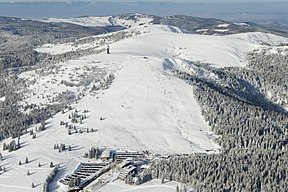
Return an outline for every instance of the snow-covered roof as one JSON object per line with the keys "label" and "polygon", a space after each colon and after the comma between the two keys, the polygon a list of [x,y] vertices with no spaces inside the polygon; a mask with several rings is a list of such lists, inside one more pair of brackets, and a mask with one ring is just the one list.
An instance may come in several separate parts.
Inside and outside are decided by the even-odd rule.
{"label": "snow-covered roof", "polygon": [[111,150],[110,149],[106,149],[102,152],[101,157],[102,158],[110,158]]}
{"label": "snow-covered roof", "polygon": [[132,166],[134,165],[130,165],[124,168],[127,173],[129,173],[137,168],[138,167]]}

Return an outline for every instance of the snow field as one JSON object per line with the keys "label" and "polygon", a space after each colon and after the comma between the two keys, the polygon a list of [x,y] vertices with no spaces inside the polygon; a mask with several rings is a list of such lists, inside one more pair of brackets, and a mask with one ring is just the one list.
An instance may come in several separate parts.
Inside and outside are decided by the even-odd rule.
{"label": "snow field", "polygon": [[83,26],[96,27],[102,27],[116,25],[127,27],[127,28],[136,27],[140,25],[149,24],[152,20],[153,22],[153,18],[150,17],[145,15],[139,14],[133,14],[134,19],[126,19],[130,17],[127,14],[127,18],[114,17],[110,16],[98,16],[100,17],[94,16],[85,17],[71,18],[66,19],[60,18],[50,18],[43,20],[40,21],[44,22],[61,22],[74,24]]}
{"label": "snow field", "polygon": [[[63,63],[56,64],[55,67],[43,72],[35,70],[23,73],[20,77],[26,79],[30,84],[23,90],[25,97],[23,104],[36,104],[40,106],[57,102],[56,97],[64,91],[71,91],[76,97],[82,95],[77,103],[71,104],[72,110],[65,109],[64,113],[59,113],[47,120],[46,130],[38,133],[35,140],[28,134],[21,136],[21,149],[10,153],[0,150],[4,158],[0,165],[7,168],[7,172],[0,174],[0,191],[15,191],[19,192],[42,191],[43,182],[52,169],[49,165],[51,161],[56,165],[60,165],[60,171],[55,180],[51,185],[53,191],[67,191],[65,187],[56,182],[60,178],[72,172],[80,161],[89,161],[82,156],[93,146],[106,146],[113,149],[132,150],[147,150],[153,153],[167,154],[182,153],[188,154],[195,153],[219,152],[219,146],[213,141],[215,137],[201,115],[201,109],[193,97],[193,88],[181,80],[173,76],[172,69],[185,69],[193,73],[198,73],[197,67],[190,65],[187,61],[211,63],[219,67],[246,66],[245,53],[256,49],[288,42],[286,38],[269,34],[257,33],[252,33],[223,36],[209,36],[182,34],[167,26],[141,26],[150,32],[114,43],[110,43],[111,51],[110,55],[103,53],[83,57]],[[149,183],[134,188],[117,181],[103,187],[101,191],[130,191],[134,192],[151,191],[175,191],[176,185],[160,185],[154,180]],[[100,89],[94,92],[90,91],[93,86],[106,78],[108,74],[113,74],[115,78],[107,89]],[[88,109],[87,118],[81,123],[72,123],[68,116],[76,109],[80,115]],[[67,122],[83,132],[68,135],[66,126],[59,126],[60,121]],[[57,144],[63,143],[72,146],[73,150],[60,153],[52,147]],[[31,162],[22,165],[18,164],[20,160],[24,163],[26,156]],[[70,86],[59,83],[62,81],[71,82]],[[87,128],[97,130],[94,132],[84,132]],[[10,143],[11,138],[0,142]],[[34,174],[27,176],[27,170]],[[37,187],[31,188],[32,181]],[[215,78],[213,74],[204,74]],[[51,49],[59,49],[51,45]],[[39,162],[44,166],[38,167]],[[29,129],[36,129],[37,125]]]}

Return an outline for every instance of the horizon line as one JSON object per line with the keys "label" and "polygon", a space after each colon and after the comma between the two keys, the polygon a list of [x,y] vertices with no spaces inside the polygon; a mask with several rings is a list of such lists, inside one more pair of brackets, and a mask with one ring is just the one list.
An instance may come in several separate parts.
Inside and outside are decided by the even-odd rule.
{"label": "horizon line", "polygon": [[176,1],[178,2],[170,1],[157,1],[159,2],[151,1],[145,1],[141,0],[137,1],[118,1],[114,0],[108,1],[96,1],[92,0],[88,1],[80,0],[66,0],[68,1],[62,0],[57,1],[52,0],[52,1],[43,0],[43,1],[30,0],[20,1],[22,0],[10,1],[2,1],[0,0],[0,3],[12,4],[23,3],[36,3],[34,4],[49,3],[87,3],[87,4],[91,3],[95,4],[100,3],[152,3],[157,4],[162,3],[181,4],[253,4],[278,3],[288,3],[288,2],[283,0],[271,1],[270,0],[268,1],[263,2],[259,1],[244,1],[228,2],[222,1],[218,2],[198,1],[193,2],[189,1]]}

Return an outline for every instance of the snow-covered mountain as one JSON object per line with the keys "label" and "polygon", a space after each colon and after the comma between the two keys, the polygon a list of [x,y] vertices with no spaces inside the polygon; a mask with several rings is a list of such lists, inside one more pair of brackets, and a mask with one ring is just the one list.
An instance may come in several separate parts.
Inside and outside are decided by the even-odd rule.
{"label": "snow-covered mountain", "polygon": [[[287,51],[288,38],[269,33],[259,32],[252,32],[226,35],[222,35],[229,31],[231,26],[248,26],[249,24],[234,24],[217,22],[216,27],[207,26],[195,28],[200,34],[189,34],[181,27],[172,25],[156,24],[155,20],[160,18],[140,14],[126,15],[110,17],[83,17],[71,19],[48,19],[44,22],[64,22],[89,27],[124,26],[125,30],[71,40],[71,42],[51,43],[38,46],[34,49],[38,54],[48,55],[40,65],[19,73],[18,77],[23,83],[17,92],[22,95],[22,100],[18,102],[21,112],[28,114],[34,110],[49,107],[55,108],[60,106],[60,110],[45,121],[45,130],[39,131],[41,125],[37,124],[28,128],[28,132],[32,130],[38,134],[34,139],[28,133],[21,135],[20,149],[12,152],[0,151],[5,158],[0,164],[9,170],[0,174],[0,191],[40,191],[47,174],[51,172],[49,165],[51,161],[63,168],[52,184],[53,191],[66,191],[57,181],[62,176],[71,173],[78,163],[87,160],[82,156],[93,146],[106,147],[118,150],[148,151],[153,154],[170,155],[168,154],[220,153],[222,149],[216,140],[223,137],[212,132],[209,120],[203,116],[205,112],[196,98],[195,87],[189,81],[188,76],[199,78],[206,82],[218,82],[228,94],[238,94],[239,100],[252,103],[249,93],[255,90],[244,83],[235,85],[227,83],[230,79],[217,70],[237,68],[241,71],[250,68],[250,61],[247,56],[250,52],[285,55]],[[61,143],[72,146],[73,150],[63,153],[53,150],[53,145]],[[284,106],[288,103],[283,96],[285,90],[270,102]],[[270,101],[273,95],[268,94],[267,90],[259,86],[254,98],[259,99],[262,93]],[[222,36],[206,35],[213,28],[214,32],[221,33]],[[30,163],[23,165],[19,165],[19,161],[23,162],[28,155]],[[1,141],[2,145],[10,142],[13,138],[8,138]],[[105,53],[109,44],[110,55]],[[7,98],[2,96],[0,102],[4,102]],[[75,115],[81,119],[72,121]],[[30,188],[33,181],[37,187]],[[32,173],[30,177],[26,174],[28,170]],[[44,166],[38,167],[39,162]]]}
{"label": "snow-covered mountain", "polygon": [[40,20],[46,22],[69,23],[83,26],[94,27],[116,26],[118,26],[117,25],[126,27],[128,28],[146,24],[152,23],[155,17],[156,16],[152,16],[143,14],[139,14],[135,13],[137,14],[127,14],[116,16],[91,16],[72,18],[65,19],[57,18],[50,18],[42,20]]}
{"label": "snow-covered mountain", "polygon": [[272,27],[265,28],[267,27],[248,22],[234,23],[212,18],[201,18],[182,15],[179,15],[162,17],[137,13],[130,14],[122,14],[114,16],[86,16],[74,18],[60,19],[62,18],[51,18],[40,20],[41,21],[51,23],[69,23],[89,27],[102,27],[121,26],[127,28],[135,27],[147,24],[158,24],[171,26],[178,27],[182,32],[187,33],[201,34],[212,35],[221,35],[234,34],[248,32],[271,32],[282,35],[286,35],[286,33],[280,30],[276,29],[274,31]]}

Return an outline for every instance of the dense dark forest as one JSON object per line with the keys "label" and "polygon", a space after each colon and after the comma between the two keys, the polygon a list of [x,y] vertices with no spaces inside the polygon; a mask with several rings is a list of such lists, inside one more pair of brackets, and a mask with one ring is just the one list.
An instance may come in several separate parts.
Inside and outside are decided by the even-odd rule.
{"label": "dense dark forest", "polygon": [[[221,154],[214,154],[210,155],[198,154],[186,156],[175,156],[155,162],[151,170],[153,178],[164,178],[170,180],[175,180],[192,185],[196,191],[288,191],[288,173],[286,167],[288,155],[288,113],[283,108],[287,103],[288,86],[287,49],[285,54],[269,54],[265,50],[261,52],[256,51],[248,55],[250,62],[248,68],[243,69],[235,68],[231,68],[217,69],[207,66],[206,70],[215,73],[219,79],[216,81],[209,79],[178,72],[179,77],[185,80],[194,87],[194,94],[202,109],[202,113],[208,123],[219,137],[216,141],[221,145],[222,149]],[[269,97],[266,92],[271,92],[273,97]]]}

